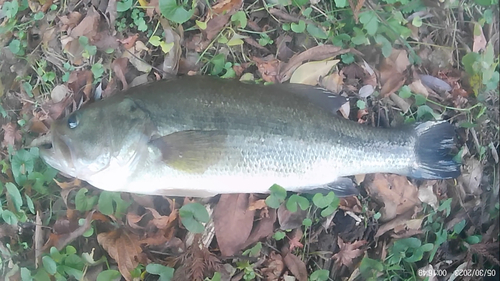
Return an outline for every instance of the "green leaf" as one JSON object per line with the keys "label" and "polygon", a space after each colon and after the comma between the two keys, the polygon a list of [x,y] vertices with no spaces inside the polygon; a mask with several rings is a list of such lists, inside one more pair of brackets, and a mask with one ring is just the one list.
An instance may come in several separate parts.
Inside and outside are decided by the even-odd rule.
{"label": "green leaf", "polygon": [[369,10],[370,11],[366,11],[359,14],[359,21],[364,24],[363,25],[364,29],[366,30],[368,34],[374,36],[376,33],[378,29],[378,25],[379,21],[378,19],[375,11]]}
{"label": "green leaf", "polygon": [[9,44],[9,48],[10,50],[13,54],[21,56],[24,55],[24,49],[21,44],[21,41],[17,39],[13,39]]}
{"label": "green leaf", "polygon": [[241,28],[245,28],[247,25],[247,17],[244,11],[239,11],[237,12],[231,16],[231,21],[239,23],[239,24]]}
{"label": "green leaf", "polygon": [[105,270],[101,272],[97,275],[96,281],[107,281],[116,279],[120,277],[121,277],[121,275],[119,271],[115,270]]}
{"label": "green leaf", "polygon": [[80,45],[84,47],[89,45],[89,41],[88,37],[84,36],[80,36],[78,39]]}
{"label": "green leaf", "polygon": [[479,61],[480,60],[480,56],[478,53],[474,52],[470,52],[462,57],[462,63],[464,66],[466,72],[470,75],[474,75],[476,72],[473,66],[475,62]]}
{"label": "green leaf", "polygon": [[5,187],[15,208],[17,212],[21,211],[21,208],[23,204],[22,196],[21,195],[18,188],[12,183],[11,182],[7,182],[5,185]]}
{"label": "green leaf", "polygon": [[382,53],[386,58],[389,57],[392,52],[392,46],[388,39],[384,36],[380,34],[377,34],[375,37],[375,41],[383,47],[381,47]]}
{"label": "green leaf", "polygon": [[7,17],[8,18],[10,19],[15,18],[19,10],[19,5],[17,0],[13,0],[15,1],[6,1],[3,3],[2,10]]}
{"label": "green leaf", "polygon": [[363,100],[359,100],[356,102],[356,106],[361,110],[365,109],[366,108],[366,104]]}
{"label": "green leaf", "polygon": [[124,1],[120,1],[116,2],[116,11],[119,12],[124,12],[128,10],[132,7],[133,3],[133,0],[122,0]]}
{"label": "green leaf", "polygon": [[209,219],[209,215],[204,206],[198,203],[191,203],[183,206],[179,209],[179,213],[181,220],[182,224],[185,226],[188,231],[195,233],[201,233],[204,231],[204,227],[200,222],[207,223]]}
{"label": "green leaf", "polygon": [[334,1],[337,8],[343,8],[347,6],[347,0],[336,0]]}
{"label": "green leaf", "polygon": [[95,196],[87,197],[86,195],[89,189],[85,188],[81,188],[77,193],[75,197],[75,206],[78,211],[82,211],[83,212],[91,210],[94,207],[98,200],[97,196]]}
{"label": "green leaf", "polygon": [[343,46],[345,40],[346,43],[347,42],[351,40],[351,36],[345,33],[341,33],[333,37],[332,42],[335,46]]}
{"label": "green leaf", "polygon": [[111,215],[114,213],[113,202],[113,193],[108,191],[104,191],[99,195],[98,204],[98,209],[102,214],[107,215]]}
{"label": "green leaf", "polygon": [[155,35],[156,36],[151,36],[150,40],[149,38],[149,43],[156,47],[158,47],[161,43],[162,42],[163,42],[161,38],[160,37]]}
{"label": "green leaf", "polygon": [[91,68],[91,70],[94,76],[94,79],[99,79],[103,74],[105,70],[102,64],[100,63],[94,63]]}
{"label": "green leaf", "polygon": [[169,281],[174,278],[173,277],[174,273],[174,268],[169,267],[159,264],[148,264],[146,267],[146,271],[151,274],[160,275],[160,278],[157,280],[164,281]]}
{"label": "green leaf", "polygon": [[18,223],[18,219],[17,217],[14,213],[9,210],[3,210],[1,214],[3,221],[7,223],[8,224],[13,225],[17,225]]}
{"label": "green leaf", "polygon": [[335,199],[336,196],[335,195],[333,192],[329,192],[326,196],[320,193],[316,193],[313,197],[312,202],[313,200],[314,205],[318,207],[319,208],[324,208],[331,204]]}
{"label": "green leaf", "polygon": [[[425,116],[432,116],[433,119],[437,119],[441,116],[439,114],[434,112],[432,108],[427,105],[422,105],[418,107],[417,112],[417,119],[421,120],[424,119]],[[416,96],[418,96],[417,94]]]}
{"label": "green leaf", "polygon": [[277,231],[277,232],[273,234],[273,238],[278,241],[283,239],[286,235],[285,233],[281,231]]}
{"label": "green leaf", "polygon": [[[183,6],[178,5],[176,0],[159,0],[159,4],[160,10],[162,15],[173,22],[182,24],[190,19],[194,12],[194,9],[188,10],[190,11],[186,10]],[[193,1],[193,5],[195,5],[196,1]]]}
{"label": "green leaf", "polygon": [[316,38],[321,39],[326,39],[328,38],[328,34],[321,28],[320,28],[313,24],[309,23],[308,25],[307,23],[307,30],[310,35]]}
{"label": "green leaf", "polygon": [[355,36],[351,38],[351,42],[356,45],[360,45],[365,44],[367,43],[367,39],[364,32],[360,29],[356,27],[353,28],[355,35]]}
{"label": "green leaf", "polygon": [[34,20],[40,20],[44,18],[44,13],[42,12],[38,12],[33,16]]}
{"label": "green leaf", "polygon": [[297,210],[297,205],[299,205],[302,210],[306,210],[309,206],[309,201],[305,198],[296,194],[294,194],[287,200],[286,205],[287,209],[291,212],[296,212]]}
{"label": "green leaf", "polygon": [[302,221],[302,225],[304,225],[306,227],[310,227],[312,224],[312,220],[308,218],[307,218]]}
{"label": "green leaf", "polygon": [[407,85],[406,85],[402,87],[399,91],[398,95],[402,98],[410,98],[412,95],[412,93],[410,89]]}
{"label": "green leaf", "polygon": [[493,5],[496,2],[493,0],[474,0],[475,3],[482,6],[486,6],[485,7]]}
{"label": "green leaf", "polygon": [[341,55],[341,59],[344,64],[350,64],[354,62],[355,62],[355,58],[353,54],[349,53],[345,54],[343,54]]}
{"label": "green leaf", "polygon": [[24,281],[29,281],[33,280],[32,275],[31,277],[31,273],[28,268],[22,267],[20,270],[21,280]]}
{"label": "green leaf", "polygon": [[56,274],[57,270],[57,265],[55,261],[49,256],[45,256],[43,257],[42,258],[42,263],[45,270],[51,275],[52,275]]}
{"label": "green leaf", "polygon": [[418,106],[424,105],[427,101],[427,98],[424,96],[420,94],[415,94],[415,105]]}
{"label": "green leaf", "polygon": [[330,216],[332,214],[337,210],[337,206],[336,206],[332,204],[332,205],[327,206],[326,208],[322,210],[320,214],[322,215],[320,216],[326,217]]}
{"label": "green leaf", "polygon": [[303,33],[305,31],[306,25],[304,21],[302,20],[301,20],[297,23],[291,23],[291,30],[296,33]]}
{"label": "green leaf", "polygon": [[325,281],[329,279],[329,275],[330,273],[329,271],[324,269],[320,269],[313,272],[310,276],[310,280],[313,281]]}
{"label": "green leaf", "polygon": [[416,27],[421,27],[422,25],[422,18],[421,20],[420,16],[416,15],[413,19],[412,21],[412,25]]}
{"label": "green leaf", "polygon": [[469,236],[465,239],[467,243],[472,244],[476,244],[481,242],[482,238],[482,236],[480,235],[471,235],[473,236]]}
{"label": "green leaf", "polygon": [[25,195],[26,201],[29,211],[33,214],[35,214],[34,204],[31,198],[26,194]]}

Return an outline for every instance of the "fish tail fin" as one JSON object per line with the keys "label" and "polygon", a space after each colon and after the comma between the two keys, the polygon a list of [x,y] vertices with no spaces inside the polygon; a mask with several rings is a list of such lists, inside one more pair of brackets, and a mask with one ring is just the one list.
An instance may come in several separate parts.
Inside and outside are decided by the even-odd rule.
{"label": "fish tail fin", "polygon": [[437,122],[430,121],[418,124],[415,128],[416,136],[415,155],[416,153],[416,163],[411,169],[409,176],[414,178],[429,179],[438,179],[455,178],[460,175],[460,164],[454,161],[450,151],[454,146],[455,129],[451,124],[445,121]]}

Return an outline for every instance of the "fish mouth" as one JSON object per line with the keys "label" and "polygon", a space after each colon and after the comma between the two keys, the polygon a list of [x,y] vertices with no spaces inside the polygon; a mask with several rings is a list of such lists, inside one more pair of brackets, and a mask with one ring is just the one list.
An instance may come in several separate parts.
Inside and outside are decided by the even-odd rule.
{"label": "fish mouth", "polygon": [[40,156],[47,164],[69,176],[75,176],[75,167],[71,151],[72,151],[69,143],[64,138],[53,132],[49,132],[49,133],[43,136],[36,138],[31,144],[32,148],[34,146],[38,147],[40,152]]}

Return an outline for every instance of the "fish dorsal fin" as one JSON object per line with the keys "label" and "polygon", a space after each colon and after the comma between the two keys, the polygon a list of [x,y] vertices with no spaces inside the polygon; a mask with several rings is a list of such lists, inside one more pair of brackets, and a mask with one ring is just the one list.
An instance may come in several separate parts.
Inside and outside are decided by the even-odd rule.
{"label": "fish dorsal fin", "polygon": [[282,84],[277,84],[267,86],[273,88],[284,90],[301,97],[307,98],[310,102],[323,109],[334,113],[340,109],[340,107],[348,101],[344,96],[337,95],[330,91],[324,88],[302,84],[292,83],[286,83]]}
{"label": "fish dorsal fin", "polygon": [[163,161],[169,166],[177,170],[196,174],[205,172],[211,166],[217,163],[226,154],[227,150],[226,144],[227,132],[216,130],[212,131],[194,130],[181,131],[150,140],[150,144],[160,150]]}

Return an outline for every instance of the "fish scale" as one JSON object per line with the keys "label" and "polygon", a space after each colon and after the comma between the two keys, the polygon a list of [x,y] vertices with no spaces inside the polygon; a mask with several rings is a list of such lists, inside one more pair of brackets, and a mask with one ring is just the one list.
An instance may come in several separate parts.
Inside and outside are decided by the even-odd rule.
{"label": "fish scale", "polygon": [[338,117],[332,109],[341,105],[346,99],[334,96],[322,89],[301,85],[288,84],[265,86],[203,76],[179,78],[171,81],[159,81],[130,89],[89,105],[54,123],[51,128],[51,149],[41,148],[42,158],[50,165],[66,174],[82,179],[101,189],[136,193],[203,197],[221,193],[266,192],[272,184],[278,184],[290,191],[307,191],[326,186],[340,195],[352,195],[357,190],[336,183],[339,177],[378,172],[395,173],[417,178],[449,178],[459,176],[459,166],[448,152],[453,145],[454,129],[448,122],[426,122],[409,128],[385,129],[371,127]]}

